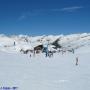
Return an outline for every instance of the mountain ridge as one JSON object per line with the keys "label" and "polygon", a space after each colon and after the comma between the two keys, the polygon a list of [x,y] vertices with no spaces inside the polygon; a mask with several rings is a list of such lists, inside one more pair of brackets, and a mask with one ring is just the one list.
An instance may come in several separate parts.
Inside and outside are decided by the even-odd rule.
{"label": "mountain ridge", "polygon": [[55,47],[60,46],[62,48],[64,48],[68,50],[69,49],[73,49],[71,48],[75,49],[85,46],[90,46],[90,33],[80,33],[82,34],[78,34],[62,35],[63,34],[59,35],[48,35],[34,36],[22,35],[24,34],[20,35],[12,35],[8,36],[4,34],[0,34],[0,50],[5,49],[3,50],[7,50],[8,47],[8,50],[11,49],[18,52],[22,49],[31,49],[31,48],[33,49],[34,47],[42,44],[42,45],[47,44],[51,45],[49,46],[54,45]]}

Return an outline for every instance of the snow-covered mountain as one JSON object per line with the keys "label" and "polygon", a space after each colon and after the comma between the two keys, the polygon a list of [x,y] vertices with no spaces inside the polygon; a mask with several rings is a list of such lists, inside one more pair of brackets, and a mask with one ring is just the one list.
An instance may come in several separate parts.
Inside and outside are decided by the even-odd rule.
{"label": "snow-covered mountain", "polygon": [[[29,54],[25,55],[24,55],[20,53],[8,53],[0,51],[0,88],[11,88],[7,90],[90,90],[90,71],[90,47],[86,46],[80,48],[75,51],[75,54],[70,53],[66,52],[66,53],[62,55],[61,53],[55,53],[52,58],[46,57],[45,58],[45,54],[41,54],[30,57]],[[76,58],[78,55],[78,64],[76,67]],[[0,89],[2,90],[6,90],[7,89]],[[17,89],[12,89],[15,87]]]}
{"label": "snow-covered mountain", "polygon": [[[90,34],[88,33],[82,33],[84,34],[79,34],[63,35],[59,35],[55,36],[51,35],[47,36],[35,36],[35,37],[24,35],[20,35],[16,36],[14,35],[12,36],[0,35],[0,90],[6,90],[5,87],[8,90],[90,90],[90,47]],[[54,53],[52,57],[46,57],[43,53],[30,56],[30,54],[25,55],[17,52],[20,52],[20,49],[32,49],[36,46],[39,45],[46,44],[49,43],[49,47],[53,45],[57,45],[56,46],[60,45],[61,50],[71,50],[72,48],[75,49],[75,53],[67,52],[63,54],[61,53],[63,52]],[[76,66],[77,59],[78,57],[78,63]]]}
{"label": "snow-covered mountain", "polygon": [[46,36],[46,35],[39,36],[35,36],[21,35],[14,35],[8,36],[1,34],[0,35],[0,50],[6,51],[17,52],[18,52],[22,49],[26,50],[27,49],[33,49],[35,46],[42,45],[49,43],[49,45],[53,45],[53,43],[55,47],[55,43],[59,45],[60,47],[61,45],[61,48],[69,49],[73,49],[71,48],[75,49],[85,46],[90,46],[90,33],[80,33],[82,34],[78,34],[62,35],[50,35]]}

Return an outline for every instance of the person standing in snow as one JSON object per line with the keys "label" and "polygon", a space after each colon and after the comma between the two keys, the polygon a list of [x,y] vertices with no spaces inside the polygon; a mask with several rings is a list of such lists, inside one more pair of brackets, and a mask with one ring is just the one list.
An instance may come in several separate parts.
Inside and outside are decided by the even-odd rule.
{"label": "person standing in snow", "polygon": [[78,64],[78,57],[76,57],[76,67]]}
{"label": "person standing in snow", "polygon": [[72,52],[74,55],[74,49],[72,47]]}
{"label": "person standing in snow", "polygon": [[30,53],[30,57],[31,59],[31,55]]}
{"label": "person standing in snow", "polygon": [[14,47],[16,44],[14,40],[14,42]]}

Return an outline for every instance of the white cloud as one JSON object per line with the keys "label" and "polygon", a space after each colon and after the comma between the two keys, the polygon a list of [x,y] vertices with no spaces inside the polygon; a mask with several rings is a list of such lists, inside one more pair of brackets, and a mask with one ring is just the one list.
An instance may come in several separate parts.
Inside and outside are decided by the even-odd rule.
{"label": "white cloud", "polygon": [[57,9],[51,9],[51,11],[59,12],[63,11],[70,12],[71,12],[84,8],[80,6],[74,6],[72,7],[68,7]]}
{"label": "white cloud", "polygon": [[21,15],[18,19],[18,20],[22,20],[26,18],[26,16],[25,15]]}
{"label": "white cloud", "polygon": [[64,11],[71,12],[84,8],[80,6],[74,6],[72,7],[66,7],[61,9],[61,11]]}
{"label": "white cloud", "polygon": [[34,16],[38,15],[38,12],[35,12],[31,11],[33,12],[29,11],[27,12],[25,12],[22,14],[21,15],[18,19],[18,20],[22,20],[32,17],[30,16]]}
{"label": "white cloud", "polygon": [[32,16],[42,15],[44,12],[44,14],[50,12],[50,11],[55,12],[63,12],[61,11],[69,12],[73,12],[83,8],[82,6],[74,6],[70,7],[66,7],[57,9],[36,9],[31,11],[25,12],[17,19],[19,20],[23,20],[27,18],[30,18]]}

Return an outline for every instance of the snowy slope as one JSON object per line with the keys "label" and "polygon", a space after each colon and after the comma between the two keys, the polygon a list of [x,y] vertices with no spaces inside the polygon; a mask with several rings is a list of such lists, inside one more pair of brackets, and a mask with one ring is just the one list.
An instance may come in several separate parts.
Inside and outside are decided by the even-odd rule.
{"label": "snowy slope", "polygon": [[[18,89],[16,90],[90,90],[90,50],[89,52],[88,47],[83,47],[79,49],[74,53],[76,54],[68,53],[68,52],[63,55],[61,53],[57,53],[51,58],[45,57],[44,54],[36,55],[35,57],[31,57],[30,59],[29,55],[19,54],[21,53],[15,54],[11,53],[7,53],[0,51],[0,86],[3,87],[18,87]],[[77,55],[79,58],[79,64],[77,67],[75,64],[76,59]]]}
{"label": "snowy slope", "polygon": [[[80,34],[62,35],[58,35],[54,36],[52,35],[44,36],[46,35],[40,36],[33,36],[35,37],[24,35],[14,35],[12,36],[0,35],[0,88],[3,87],[8,87],[12,88],[13,87],[17,87],[17,90],[90,90],[90,48],[90,33],[82,33],[84,34]],[[75,53],[74,54],[70,52],[65,52],[62,56],[62,52],[60,52],[54,53],[54,56],[50,58],[48,57],[46,58],[44,53],[41,53],[31,57],[30,58],[29,54],[24,54],[20,53],[20,49],[24,48],[22,49],[26,50],[27,49],[32,49],[36,46],[41,44],[50,43],[49,47],[52,47],[51,43],[52,43],[58,39],[59,40],[58,43],[59,44],[64,48],[68,50],[68,49],[73,48],[75,49]],[[75,65],[76,61],[76,57],[78,57],[79,61],[77,66]],[[14,46],[14,42],[15,40],[15,44]]]}
{"label": "snowy slope", "polygon": [[67,35],[62,38],[61,39],[59,42],[62,46],[67,47],[78,48],[85,45],[90,45],[90,34],[84,33],[82,34],[77,34]]}
{"label": "snowy slope", "polygon": [[[66,48],[67,50],[70,49],[76,49],[80,48],[84,46],[90,46],[90,33],[80,33],[82,34],[78,34],[64,35],[50,35],[46,36],[46,35],[39,36],[35,36],[21,35],[14,35],[8,36],[1,34],[0,35],[0,49],[1,51],[16,52],[20,52],[21,49],[25,49],[24,50],[28,49],[32,49],[38,45],[44,44],[42,45],[49,43],[50,45],[57,40],[59,41],[57,43],[61,46],[63,47],[61,48]],[[15,41],[15,45],[14,47],[14,43]]]}

